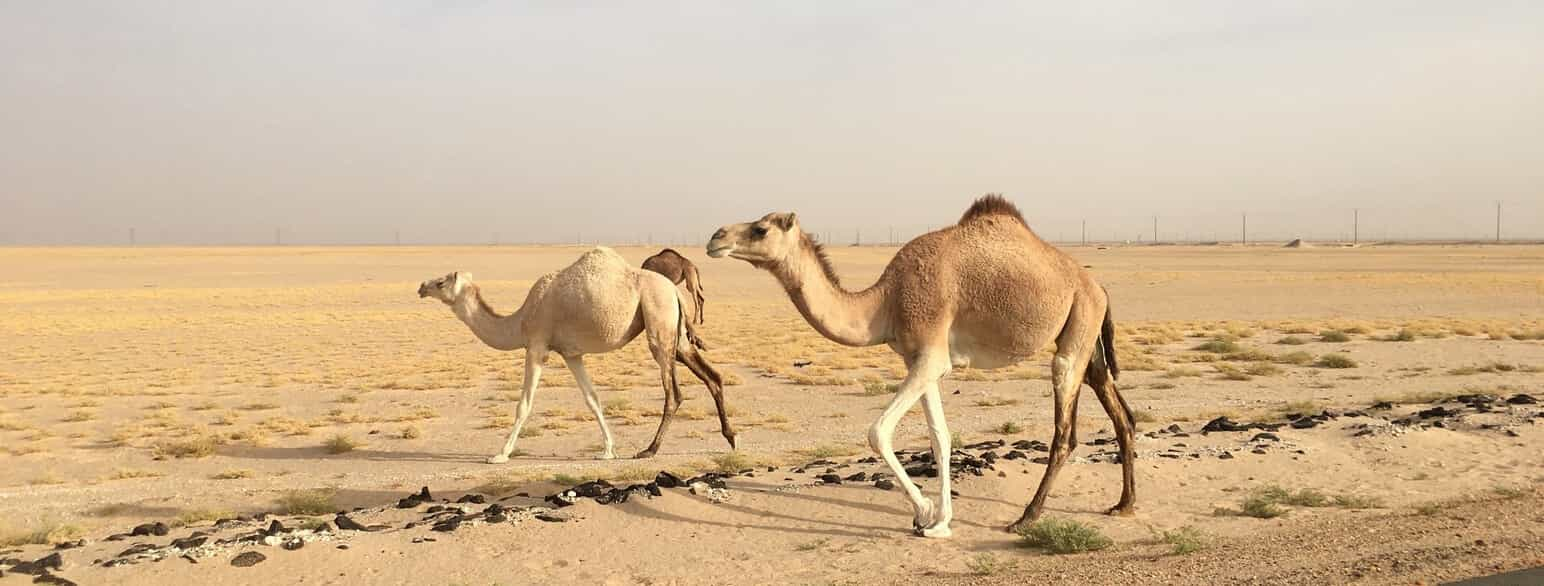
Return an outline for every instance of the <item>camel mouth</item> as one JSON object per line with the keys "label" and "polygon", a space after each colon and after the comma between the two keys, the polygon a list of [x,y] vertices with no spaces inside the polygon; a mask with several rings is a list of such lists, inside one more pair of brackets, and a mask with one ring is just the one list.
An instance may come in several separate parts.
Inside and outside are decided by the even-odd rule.
{"label": "camel mouth", "polygon": [[427,284],[421,284],[417,291],[417,293],[420,298],[424,298],[428,296],[428,288]]}
{"label": "camel mouth", "polygon": [[732,245],[727,245],[714,248],[710,247],[707,251],[708,256],[715,258],[721,258],[727,255],[733,251],[735,247]]}

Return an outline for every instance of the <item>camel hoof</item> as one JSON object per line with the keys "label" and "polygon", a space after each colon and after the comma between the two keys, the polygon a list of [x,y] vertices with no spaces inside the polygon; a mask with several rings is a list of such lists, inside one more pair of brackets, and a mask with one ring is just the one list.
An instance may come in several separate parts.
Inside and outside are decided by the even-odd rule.
{"label": "camel hoof", "polygon": [[508,455],[501,454],[488,457],[486,462],[490,464],[501,464],[505,463],[509,461]]}
{"label": "camel hoof", "polygon": [[1132,505],[1117,505],[1106,511],[1106,514],[1110,516],[1131,517],[1135,515],[1134,506]]}
{"label": "camel hoof", "polygon": [[598,459],[605,460],[611,460],[616,459],[616,453],[612,450],[608,449],[599,455]]}
{"label": "camel hoof", "polygon": [[724,436],[728,442],[730,446],[732,451],[737,449],[735,437],[732,433]]}
{"label": "camel hoof", "polygon": [[952,537],[952,531],[946,524],[939,524],[931,527],[914,529],[914,534],[921,537],[930,538],[948,538]]}
{"label": "camel hoof", "polygon": [[1024,530],[1028,527],[1028,524],[1020,522],[1015,522],[1005,527],[1003,531],[1013,534],[1022,534]]}
{"label": "camel hoof", "polygon": [[928,528],[935,526],[936,511],[934,503],[930,500],[924,498],[922,505],[916,512],[914,516],[913,527],[915,532],[920,535]]}
{"label": "camel hoof", "polygon": [[645,450],[640,452],[634,456],[634,459],[649,459],[655,456],[655,450]]}

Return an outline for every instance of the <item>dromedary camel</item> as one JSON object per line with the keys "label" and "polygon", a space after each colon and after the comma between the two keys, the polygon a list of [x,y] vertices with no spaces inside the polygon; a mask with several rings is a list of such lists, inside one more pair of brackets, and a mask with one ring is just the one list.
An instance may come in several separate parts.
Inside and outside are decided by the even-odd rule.
{"label": "dromedary camel", "polygon": [[[1020,362],[1054,339],[1057,348],[1051,363],[1055,408],[1055,432],[1048,465],[1035,495],[1020,518],[1007,529],[1023,529],[1039,517],[1049,490],[1075,444],[1075,410],[1082,381],[1086,380],[1095,391],[1117,432],[1124,477],[1120,500],[1109,512],[1128,515],[1134,511],[1133,428],[1131,413],[1113,384],[1118,372],[1113,343],[1113,324],[1105,291],[1075,260],[1035,236],[1012,204],[995,194],[978,199],[955,225],[920,236],[901,247],[874,285],[858,293],[843,289],[820,244],[801,231],[793,213],[772,213],[752,222],[729,225],[718,230],[707,245],[709,256],[738,258],[774,274],[805,319],[826,338],[851,347],[887,344],[903,359],[909,373],[868,435],[870,446],[884,459],[913,503],[915,532],[928,537],[948,537],[951,518],[950,442],[938,382],[954,367],[996,368]],[[919,399],[923,402],[935,460],[939,469],[941,506],[936,509],[909,478],[893,450],[893,434],[900,419]]]}
{"label": "dromedary camel", "polygon": [[447,304],[483,343],[498,350],[526,349],[522,392],[513,428],[502,451],[488,459],[489,463],[506,463],[530,414],[543,363],[549,351],[559,354],[566,363],[600,427],[604,442],[603,459],[615,458],[613,438],[583,361],[583,355],[608,352],[620,348],[645,331],[652,355],[658,366],[666,397],[659,427],[652,443],[635,457],[644,458],[655,455],[683,397],[675,377],[674,360],[678,360],[706,385],[714,400],[723,436],[733,449],[736,439],[726,415],[720,374],[698,351],[700,345],[674,283],[655,273],[634,268],[610,248],[596,247],[563,270],[540,277],[531,288],[523,305],[512,314],[500,315],[487,304],[468,273],[455,272],[420,284],[419,297],[433,297]]}
{"label": "dromedary camel", "polygon": [[698,325],[705,322],[703,287],[697,267],[690,261],[673,249],[667,248],[644,260],[642,268],[664,275],[678,285],[685,283],[685,287],[692,296],[695,304],[695,320]]}

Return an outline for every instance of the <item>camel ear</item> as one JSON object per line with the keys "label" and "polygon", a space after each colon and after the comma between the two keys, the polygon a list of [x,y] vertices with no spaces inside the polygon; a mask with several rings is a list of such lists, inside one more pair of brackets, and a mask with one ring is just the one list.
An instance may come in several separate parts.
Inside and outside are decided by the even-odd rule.
{"label": "camel ear", "polygon": [[797,225],[796,213],[791,212],[769,214],[768,220],[782,230],[787,231]]}
{"label": "camel ear", "polygon": [[452,294],[459,296],[464,287],[472,281],[472,275],[468,272],[456,272],[452,274]]}

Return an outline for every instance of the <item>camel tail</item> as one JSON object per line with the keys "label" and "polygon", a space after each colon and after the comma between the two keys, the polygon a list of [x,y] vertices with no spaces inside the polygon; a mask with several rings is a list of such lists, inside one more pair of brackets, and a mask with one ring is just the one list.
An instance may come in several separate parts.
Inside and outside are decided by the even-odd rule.
{"label": "camel tail", "polygon": [[678,311],[678,341],[680,336],[684,335],[690,344],[699,350],[705,351],[709,349],[700,337],[692,325],[691,320],[687,319],[687,314],[684,306],[684,302],[677,295]]}
{"label": "camel tail", "polygon": [[1101,348],[1105,356],[1105,363],[1109,371],[1111,380],[1118,380],[1119,369],[1114,342],[1114,328],[1112,312],[1107,301],[1106,312],[1102,323],[1100,336]]}

